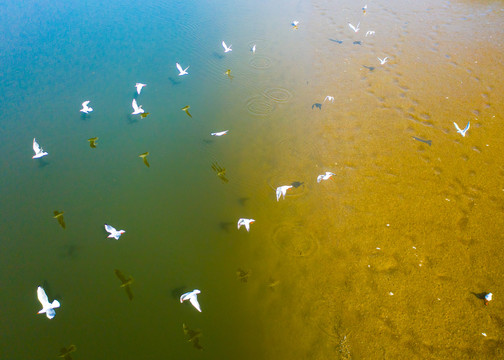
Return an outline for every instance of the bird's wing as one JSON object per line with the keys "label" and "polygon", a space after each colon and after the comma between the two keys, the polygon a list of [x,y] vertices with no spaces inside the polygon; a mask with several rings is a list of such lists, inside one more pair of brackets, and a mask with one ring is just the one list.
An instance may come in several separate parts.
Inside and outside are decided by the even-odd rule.
{"label": "bird's wing", "polygon": [[125,283],[129,280],[126,277],[120,270],[116,269],[114,271],[116,276],[117,276],[122,283]]}
{"label": "bird's wing", "polygon": [[349,25],[349,27],[355,31],[356,29],[351,23],[347,24]]}
{"label": "bird's wing", "polygon": [[201,309],[197,299],[196,295],[194,295],[190,297],[190,302],[200,313],[201,311]]}
{"label": "bird's wing", "polygon": [[453,123],[455,127],[458,132],[462,131],[459,127],[457,123],[453,122]]}
{"label": "bird's wing", "polygon": [[54,308],[59,308],[60,306],[60,304],[58,300],[55,300],[51,303],[51,307]]}
{"label": "bird's wing", "polygon": [[183,71],[183,70],[180,64],[178,63],[176,63],[176,66],[180,73],[184,72]]}
{"label": "bird's wing", "polygon": [[464,130],[465,133],[470,127],[470,123],[469,121]]}
{"label": "bird's wing", "polygon": [[35,137],[33,140],[33,149],[36,154],[40,153],[41,151],[39,144],[37,143]]}
{"label": "bird's wing", "polygon": [[59,225],[60,223],[61,227],[65,229],[66,227],[66,226],[63,215],[62,214],[64,213],[59,213],[61,214],[57,214],[59,215],[55,217],[57,218]]}
{"label": "bird's wing", "polygon": [[142,157],[144,164],[148,167],[150,167],[150,165],[146,157]]}
{"label": "bird's wing", "polygon": [[82,103],[82,105],[84,108],[88,106],[87,105],[91,102],[90,101],[86,101]]}
{"label": "bird's wing", "polygon": [[133,294],[131,290],[131,288],[128,284],[125,288],[127,294],[129,299],[132,300],[133,298]]}
{"label": "bird's wing", "polygon": [[46,294],[43,288],[39,286],[37,290],[37,295],[39,302],[43,305],[41,306],[46,307],[47,304],[49,304],[47,295]]}
{"label": "bird's wing", "polygon": [[105,230],[110,233],[112,233],[110,234],[114,233],[118,231],[113,227],[107,224],[105,224]]}
{"label": "bird's wing", "polygon": [[227,49],[227,46],[224,41],[222,41],[222,46],[225,48],[223,49]]}
{"label": "bird's wing", "polygon": [[138,112],[139,110],[139,108],[137,104],[136,99],[133,99],[132,102],[132,106],[134,110],[134,112]]}

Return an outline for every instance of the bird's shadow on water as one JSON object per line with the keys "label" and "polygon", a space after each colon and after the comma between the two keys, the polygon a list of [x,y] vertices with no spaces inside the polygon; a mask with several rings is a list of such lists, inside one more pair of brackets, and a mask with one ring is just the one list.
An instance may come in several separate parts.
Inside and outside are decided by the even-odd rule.
{"label": "bird's shadow on water", "polygon": [[363,65],[362,66],[370,71],[376,70],[375,69],[375,67]]}
{"label": "bird's shadow on water", "polygon": [[238,203],[242,206],[246,206],[247,201],[251,199],[248,197],[242,197],[238,199]]}
{"label": "bird's shadow on water", "polygon": [[344,41],[329,38],[330,41],[335,42],[339,44],[342,44],[343,42]]}
{"label": "bird's shadow on water", "polygon": [[353,44],[356,45],[362,45],[362,42],[360,41],[354,41]]}
{"label": "bird's shadow on water", "polygon": [[38,166],[39,168],[43,168],[51,164],[49,163],[51,162],[49,162],[43,158],[40,158],[38,162]]}
{"label": "bird's shadow on water", "polygon": [[55,299],[61,302],[64,298],[61,294],[54,294],[50,283],[46,280],[44,280],[42,284],[43,285],[41,285],[49,299],[49,302],[51,302],[55,300]]}
{"label": "bird's shadow on water", "polygon": [[292,186],[295,188],[297,188],[303,185],[304,183],[305,182],[295,181],[291,183],[291,187]]}
{"label": "bird's shadow on water", "polygon": [[128,115],[126,116],[128,124],[130,125],[138,123],[139,121],[138,119],[130,115]]}
{"label": "bird's shadow on water", "polygon": [[230,232],[231,225],[232,226],[234,226],[234,223],[228,222],[220,222],[219,224],[219,228],[224,231],[226,232]]}
{"label": "bird's shadow on water", "polygon": [[78,247],[76,245],[72,244],[69,244],[62,246],[61,249],[60,257],[64,258],[75,259],[77,258]]}
{"label": "bird's shadow on water", "polygon": [[488,294],[485,292],[479,293],[471,292],[471,294],[472,294],[479,299],[484,300],[485,300],[485,296]]}
{"label": "bird's shadow on water", "polygon": [[187,292],[187,287],[185,286],[181,286],[174,288],[170,291],[172,299],[173,298],[179,300],[181,295]]}
{"label": "bird's shadow on water", "polygon": [[82,121],[86,121],[90,120],[91,116],[91,115],[81,112],[80,118]]}
{"label": "bird's shadow on water", "polygon": [[176,78],[170,76],[169,78],[168,78],[172,85],[176,86],[177,85],[181,85],[179,84],[183,83]]}
{"label": "bird's shadow on water", "polygon": [[214,51],[212,54],[213,57],[220,60],[225,58],[225,56]]}
{"label": "bird's shadow on water", "polygon": [[208,139],[203,139],[203,141],[202,139],[203,143],[208,144],[213,144],[214,142],[214,140]]}
{"label": "bird's shadow on water", "polygon": [[321,110],[322,106],[322,104],[320,103],[315,103],[312,105],[312,109],[317,108],[320,110]]}

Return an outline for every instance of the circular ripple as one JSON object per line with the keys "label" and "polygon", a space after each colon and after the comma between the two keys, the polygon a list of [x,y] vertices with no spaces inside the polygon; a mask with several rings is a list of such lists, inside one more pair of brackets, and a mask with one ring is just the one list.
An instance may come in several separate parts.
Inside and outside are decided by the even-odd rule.
{"label": "circular ripple", "polygon": [[270,88],[265,90],[264,90],[263,94],[274,101],[279,103],[283,103],[287,102],[292,98],[292,94],[289,90],[282,88]]}
{"label": "circular ripple", "polygon": [[319,245],[317,239],[312,235],[302,226],[291,224],[281,224],[275,231],[273,235],[273,242],[279,249],[284,254],[296,257],[307,257],[313,255],[318,249]]}
{"label": "circular ripple", "polygon": [[255,69],[262,70],[270,68],[272,64],[272,60],[268,57],[264,56],[260,56],[254,55],[249,62],[249,65]]}
{"label": "circular ripple", "polygon": [[252,114],[258,116],[264,116],[270,114],[274,109],[274,103],[267,98],[263,96],[257,96],[250,98],[247,102],[246,106],[248,111]]}

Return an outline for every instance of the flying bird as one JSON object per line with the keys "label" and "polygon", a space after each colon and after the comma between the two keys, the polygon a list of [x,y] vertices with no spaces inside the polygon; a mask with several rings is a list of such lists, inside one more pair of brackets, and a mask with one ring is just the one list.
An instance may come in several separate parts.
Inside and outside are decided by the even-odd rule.
{"label": "flying bird", "polygon": [[213,136],[222,136],[227,134],[229,130],[226,130],[224,131],[211,133],[210,135]]}
{"label": "flying bird", "polygon": [[285,185],[287,186],[283,186],[277,187],[276,192],[276,197],[278,202],[280,198],[282,195],[284,200],[285,199],[286,193],[286,191],[294,187],[291,185]]}
{"label": "flying bird", "polygon": [[256,51],[256,44],[254,44],[251,49],[251,50],[253,53],[254,55]]}
{"label": "flying bird", "polygon": [[61,348],[58,357],[62,357],[65,360],[72,360],[72,358],[69,354],[76,351],[76,347],[75,345],[71,345],[65,348],[64,346],[62,349]]}
{"label": "flying bird", "polygon": [[379,60],[381,65],[383,65],[388,61],[388,57],[386,57],[382,59],[378,57],[378,61]]}
{"label": "flying bird", "polygon": [[105,229],[109,234],[107,237],[108,238],[114,238],[117,240],[119,240],[119,238],[124,232],[125,234],[125,230],[117,230],[113,227],[107,224],[104,225]]}
{"label": "flying bird", "polygon": [[360,30],[359,25],[360,27],[360,22],[359,22],[356,27],[350,23],[348,23],[349,27],[356,33]]}
{"label": "flying bird", "polygon": [[120,287],[124,287],[128,297],[131,301],[133,298],[133,296],[130,285],[133,283],[133,278],[130,276],[126,277],[120,270],[116,269],[114,271],[116,276],[118,277],[121,282],[121,283]]}
{"label": "flying bird", "polygon": [[233,45],[231,45],[228,47],[224,41],[222,41],[222,45],[224,48],[224,52],[226,53],[232,51],[231,46]]}
{"label": "flying bird", "polygon": [[91,101],[86,101],[82,103],[82,107],[83,107],[80,111],[87,114],[88,113],[93,111],[94,110],[90,107],[88,107],[88,105],[90,102]]}
{"label": "flying bird", "polygon": [[37,289],[37,295],[38,299],[42,306],[42,309],[37,313],[40,314],[45,313],[48,318],[51,319],[56,315],[56,313],[54,309],[60,307],[60,305],[59,301],[55,300],[51,303],[49,303],[48,298],[46,294],[44,289],[40,286]]}
{"label": "flying bird", "polygon": [[141,91],[144,86],[146,86],[146,84],[138,83],[137,82],[135,86],[136,88],[137,92],[139,95]]}
{"label": "flying bird", "polygon": [[144,164],[148,167],[150,167],[150,165],[147,159],[147,157],[149,154],[149,152],[146,152],[139,155],[139,158],[140,156],[143,160]]}
{"label": "flying bird", "polygon": [[327,180],[331,178],[331,176],[335,175],[334,173],[330,172],[326,172],[325,175],[319,175],[317,178],[317,182],[319,183],[323,180]]}
{"label": "flying bird", "polygon": [[460,133],[464,138],[466,133],[469,130],[470,126],[470,121],[469,121],[466,126],[463,130],[460,129],[458,125],[454,122],[453,123],[457,131],[457,133]]}
{"label": "flying bird", "polygon": [[325,102],[327,100],[332,102],[333,104],[334,100],[334,97],[332,96],[326,96],[323,102]]}
{"label": "flying bird", "polygon": [[54,210],[53,214],[54,214],[53,218],[57,219],[59,224],[60,224],[63,229],[66,229],[66,226],[63,215],[64,213],[64,211],[60,212],[56,210]]}
{"label": "flying bird", "polygon": [[293,28],[294,29],[298,29],[298,27],[299,21],[295,20],[293,21],[292,21],[291,25]]}
{"label": "flying bird", "polygon": [[44,152],[43,148],[40,147],[35,138],[33,140],[33,149],[36,155],[32,156],[33,159],[40,158],[49,154],[46,152]]}
{"label": "flying bird", "polygon": [[179,63],[176,63],[176,66],[179,71],[179,76],[186,75],[188,74],[187,69],[190,67],[188,66],[187,68],[183,69]]}
{"label": "flying bird", "polygon": [[367,30],[365,37],[367,37],[369,35],[375,35],[375,31],[369,30],[368,32]]}
{"label": "flying bird", "polygon": [[192,116],[189,112],[188,109],[191,107],[188,105],[184,107],[180,110],[187,112],[186,113],[187,115],[192,118]]}
{"label": "flying bird", "polygon": [[238,221],[237,226],[239,230],[242,225],[246,227],[247,232],[249,232],[250,228],[250,224],[256,221],[254,219],[250,219],[240,218]]}
{"label": "flying bird", "polygon": [[196,289],[192,291],[181,295],[180,300],[181,303],[186,300],[189,300],[192,305],[200,312],[201,312],[201,309],[197,299],[197,295],[201,293],[200,290]]}
{"label": "flying bird", "polygon": [[362,8],[364,15],[366,12],[367,8],[367,4]]}
{"label": "flying bird", "polygon": [[96,148],[96,143],[99,138],[98,137],[94,137],[87,140],[90,142],[90,147],[92,148]]}
{"label": "flying bird", "polygon": [[144,113],[144,109],[142,109],[142,105],[138,106],[137,103],[136,99],[133,99],[132,102],[132,106],[134,111],[133,111],[132,115],[135,115]]}

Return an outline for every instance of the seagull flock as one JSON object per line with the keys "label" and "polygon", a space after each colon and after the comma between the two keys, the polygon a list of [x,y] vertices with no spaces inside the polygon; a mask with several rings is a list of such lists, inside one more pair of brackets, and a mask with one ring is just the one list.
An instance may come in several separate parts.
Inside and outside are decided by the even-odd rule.
{"label": "seagull flock", "polygon": [[[37,289],[37,297],[42,307],[38,314],[46,314],[47,318],[52,319],[55,317],[57,308],[61,306],[60,302],[57,300],[50,301],[45,291],[40,285]],[[202,292],[195,288],[193,291],[185,293],[180,296],[180,303],[188,300],[198,312],[202,312],[197,296]],[[134,279],[115,269],[116,276],[121,280],[121,287],[125,287],[130,301],[133,297],[130,286]],[[105,231],[109,234],[107,238],[118,240],[127,231],[123,230],[119,230],[108,224],[104,225]],[[276,199],[278,203],[281,199],[285,199],[288,191],[294,188],[294,183],[291,185],[283,185],[279,186],[275,189]],[[48,155],[34,137],[33,142],[34,159],[38,159]],[[248,233],[250,231],[250,226],[257,220],[245,218],[240,218],[237,223],[238,231],[243,225]],[[139,106],[135,97],[132,101],[133,115],[143,115],[147,114],[140,104]],[[326,170],[325,174],[318,175],[316,179],[318,183],[331,179],[337,174]],[[89,105],[91,101],[87,100],[82,103],[81,113],[88,114],[94,111]],[[63,217],[63,212],[54,211],[54,216],[64,229],[66,226]],[[189,75],[188,71],[189,67],[184,68],[178,63],[174,64],[179,72],[178,76],[182,76]],[[453,122],[456,130],[464,138],[470,126],[469,121],[464,129],[460,129],[457,123]],[[135,86],[137,94],[140,95],[142,90],[148,84],[136,83]],[[146,152],[139,155],[147,167],[150,167],[147,157],[150,152]],[[228,134],[229,130],[209,133],[211,136],[220,137]],[[232,52],[232,45],[228,45],[223,41],[221,43],[225,53]],[[360,29],[360,22],[355,26],[349,22],[348,25],[356,34]],[[95,148],[98,137],[88,139],[92,148]],[[192,116],[189,112],[190,105],[188,105],[180,109],[192,118]],[[300,22],[297,19],[290,24],[294,29],[298,29]],[[325,97],[324,101],[334,102],[334,97],[329,95]],[[387,63],[388,57],[378,59],[382,65]],[[255,43],[250,50],[254,55],[256,51]],[[375,31],[368,31],[365,36],[374,35]],[[362,9],[365,14],[367,9],[367,5]],[[230,70],[228,70],[228,77],[230,74]]]}

